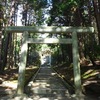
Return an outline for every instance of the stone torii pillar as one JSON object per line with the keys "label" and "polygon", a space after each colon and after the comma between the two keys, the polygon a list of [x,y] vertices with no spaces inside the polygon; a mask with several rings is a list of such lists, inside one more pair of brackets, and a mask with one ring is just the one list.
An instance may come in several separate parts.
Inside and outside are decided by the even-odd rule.
{"label": "stone torii pillar", "polygon": [[28,32],[27,31],[23,32],[23,33],[22,37],[23,35],[22,40],[21,51],[20,60],[20,64],[18,77],[18,81],[17,92],[16,90],[17,94],[19,94],[20,95],[24,93],[25,77],[25,72],[27,60],[27,54],[28,46],[27,42],[28,36]]}
{"label": "stone torii pillar", "polygon": [[82,92],[81,79],[80,66],[79,58],[78,45],[77,32],[75,31],[73,31],[72,36],[72,46],[73,60],[73,65],[74,79],[75,89],[76,99],[79,100],[83,100],[81,99],[82,97]]}

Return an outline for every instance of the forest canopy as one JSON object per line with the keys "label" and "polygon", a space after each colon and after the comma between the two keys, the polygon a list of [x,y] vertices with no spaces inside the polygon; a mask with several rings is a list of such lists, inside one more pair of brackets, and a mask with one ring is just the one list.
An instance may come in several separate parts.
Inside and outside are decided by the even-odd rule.
{"label": "forest canopy", "polygon": [[[12,33],[6,34],[4,27],[11,26],[19,26],[17,25],[26,26],[38,26],[42,25],[51,26],[64,26],[83,27],[94,27],[95,31],[93,34],[85,33],[78,36],[79,44],[79,49],[80,59],[89,59],[94,64],[95,64],[94,61],[98,59],[100,59],[100,33],[100,1],[98,0],[1,0],[0,3],[0,62],[1,68],[0,66],[0,71],[3,72],[7,63],[10,63],[9,66],[15,66],[17,65],[20,54],[20,50],[21,42],[20,43],[21,38],[17,33],[15,34],[10,34]],[[67,60],[68,62],[72,62],[72,53],[70,52],[72,49],[70,44],[67,48],[64,44],[58,45],[60,44],[53,45],[51,44],[47,46],[52,49],[54,55],[53,55],[55,60],[59,59],[59,57],[61,57],[63,62]],[[58,34],[38,34],[32,35],[34,34],[30,33],[29,36],[30,37],[36,38],[45,36],[47,37],[66,38],[71,38],[71,35],[69,34],[62,35]],[[29,53],[33,49],[37,51],[41,50],[42,45],[30,44],[29,47]],[[6,60],[9,59],[11,60]]]}

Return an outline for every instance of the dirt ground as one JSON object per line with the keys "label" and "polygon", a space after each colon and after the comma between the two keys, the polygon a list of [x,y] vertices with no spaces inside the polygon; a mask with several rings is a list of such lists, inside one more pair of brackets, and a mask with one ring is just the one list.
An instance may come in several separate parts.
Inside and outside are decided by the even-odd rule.
{"label": "dirt ground", "polygon": [[[100,100],[100,62],[95,66],[94,66],[91,64],[85,64],[81,65],[80,69],[81,67],[81,78],[82,82],[83,94],[90,97],[94,98],[94,100]],[[74,81],[73,77],[74,79],[73,70],[73,65],[71,65],[68,67],[66,67],[66,64],[62,64],[62,65],[57,66],[59,67],[55,67],[55,69],[63,78],[64,79],[67,81],[74,87]]]}
{"label": "dirt ground", "polygon": [[[4,74],[2,75],[0,75],[0,98],[11,94],[15,93],[15,92],[17,88],[17,84],[18,80],[17,82],[18,78],[18,69],[8,69],[10,70],[5,70]],[[29,80],[30,82],[30,79],[37,70],[39,68],[35,67],[30,67],[32,68],[27,68],[26,70],[25,79],[26,77],[25,84],[26,86]]]}
{"label": "dirt ground", "polygon": [[[81,75],[82,81],[83,93],[86,95],[94,98],[94,100],[99,100],[100,98],[100,67],[99,63],[96,67],[88,64],[89,65],[81,66]],[[17,86],[18,70],[16,69],[9,69],[11,70],[6,70],[4,74],[5,75],[0,75],[0,97],[6,96],[10,94],[14,93],[15,89],[16,91]],[[62,77],[66,79],[64,80],[69,80],[72,85],[74,85],[73,76],[73,69],[72,64],[70,67],[66,67],[66,65],[60,65],[57,67],[55,67],[55,71],[56,69]],[[29,73],[31,73],[31,71],[29,70],[32,70],[32,71],[33,74],[33,71],[32,69],[28,69],[27,68],[28,75],[27,73],[26,77],[29,77],[30,76]],[[37,70],[35,69],[34,69],[35,72]]]}

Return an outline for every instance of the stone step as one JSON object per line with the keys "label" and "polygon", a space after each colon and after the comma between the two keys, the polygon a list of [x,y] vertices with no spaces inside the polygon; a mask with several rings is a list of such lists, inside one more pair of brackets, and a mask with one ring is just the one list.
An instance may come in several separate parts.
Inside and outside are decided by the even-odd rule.
{"label": "stone step", "polygon": [[47,73],[48,72],[52,72],[52,70],[47,68],[46,69],[44,68],[40,68],[39,72],[43,72],[42,71]]}
{"label": "stone step", "polygon": [[50,72],[48,73],[39,72],[38,75],[41,75],[39,76],[44,75],[46,76],[47,75],[52,75],[54,74]]}
{"label": "stone step", "polygon": [[52,71],[48,70],[45,70],[41,71],[41,70],[37,73],[46,74],[52,74]]}
{"label": "stone step", "polygon": [[46,79],[44,80],[48,79],[46,80],[55,79],[55,78],[50,75],[38,75],[35,79],[35,80],[40,79]]}
{"label": "stone step", "polygon": [[66,99],[69,94],[68,90],[62,83],[62,81],[58,76],[51,68],[52,67],[46,67],[46,66],[44,67],[42,66],[39,71],[37,75],[34,80],[31,81],[28,86],[29,90],[29,92],[27,91],[33,98],[33,100],[68,100]]}
{"label": "stone step", "polygon": [[49,77],[48,79],[46,78],[41,78],[37,77],[34,81],[33,79],[33,82],[46,82],[51,84],[52,82],[53,84],[56,83],[54,84],[58,83],[62,84],[62,81],[58,79],[56,79],[53,77]]}
{"label": "stone step", "polygon": [[73,99],[69,96],[63,96],[55,95],[57,96],[49,95],[38,95],[40,96],[36,95],[34,95],[30,97],[34,100],[76,100],[74,99]]}
{"label": "stone step", "polygon": [[43,79],[41,78],[48,78],[46,79],[51,78],[58,78],[57,74],[55,73],[38,73],[38,76],[37,74],[36,79],[39,78]]}
{"label": "stone step", "polygon": [[30,87],[31,85],[31,88],[37,87],[39,88],[43,88],[46,87],[44,88],[57,89],[66,89],[66,87],[62,84],[55,82],[57,83],[44,82],[34,82],[29,85]]}
{"label": "stone step", "polygon": [[[32,89],[31,95],[32,95],[33,100],[73,100],[71,99],[70,98],[71,96],[69,94],[67,90],[59,89],[51,89],[53,90],[49,89]],[[68,98],[68,97],[69,97],[69,98]]]}
{"label": "stone step", "polygon": [[54,95],[57,94],[65,96],[64,95],[69,92],[68,91],[67,89],[54,89],[42,87],[33,87],[35,88],[31,88],[31,90],[33,93],[34,94],[49,94]]}
{"label": "stone step", "polygon": [[32,81],[35,82],[43,82],[44,80],[44,82],[57,83],[61,83],[62,85],[62,80],[61,80],[58,78],[55,79],[54,77],[50,77],[46,78],[48,77],[43,78],[39,77],[37,77]]}
{"label": "stone step", "polygon": [[48,82],[50,80],[42,79],[37,79],[32,82]]}

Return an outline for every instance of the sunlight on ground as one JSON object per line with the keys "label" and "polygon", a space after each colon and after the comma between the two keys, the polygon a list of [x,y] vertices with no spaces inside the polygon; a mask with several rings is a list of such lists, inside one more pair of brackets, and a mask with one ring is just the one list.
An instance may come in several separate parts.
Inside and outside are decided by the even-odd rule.
{"label": "sunlight on ground", "polygon": [[57,74],[55,73],[51,73],[52,76]]}
{"label": "sunlight on ground", "polygon": [[[10,88],[14,90],[17,88],[17,84],[18,84],[18,73],[16,69],[12,69],[11,73],[10,73],[11,75],[8,76],[8,75],[5,76],[5,79],[2,84],[3,87],[7,87]],[[33,75],[35,70],[36,72],[37,66],[31,66],[31,67],[28,67],[26,68],[26,82],[31,75],[31,73]],[[9,78],[7,79],[7,78]],[[9,72],[9,71],[8,71]],[[12,74],[13,73],[13,74]],[[8,80],[9,79],[9,80]]]}
{"label": "sunlight on ground", "polygon": [[17,80],[13,80],[15,81],[5,81],[3,82],[3,86],[4,86],[14,89],[18,88],[17,87]]}
{"label": "sunlight on ground", "polygon": [[42,99],[38,99],[41,100],[51,100],[48,98],[40,98]]}
{"label": "sunlight on ground", "polygon": [[82,85],[85,86],[93,83],[97,83],[97,81],[93,80],[95,81],[87,81]]}
{"label": "sunlight on ground", "polygon": [[47,87],[45,86],[49,86],[51,85],[46,82],[39,83],[41,82],[37,83],[39,82],[36,83],[32,83],[32,86],[37,87],[38,86]]}
{"label": "sunlight on ground", "polygon": [[94,76],[100,73],[95,70],[89,70],[82,75],[82,76],[84,79],[88,78],[92,76]]}

